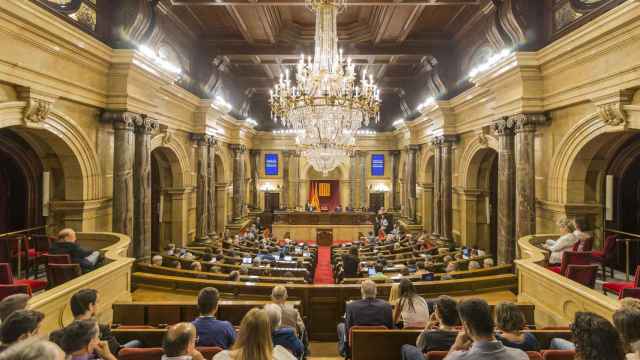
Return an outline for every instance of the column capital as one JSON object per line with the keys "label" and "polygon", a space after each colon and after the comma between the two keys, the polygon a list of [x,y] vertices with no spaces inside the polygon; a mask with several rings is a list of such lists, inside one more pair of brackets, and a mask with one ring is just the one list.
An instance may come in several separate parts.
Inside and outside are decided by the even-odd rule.
{"label": "column capital", "polygon": [[282,152],[283,156],[287,157],[291,157],[295,155],[297,151],[295,150],[283,150]]}
{"label": "column capital", "polygon": [[452,144],[457,143],[459,139],[459,135],[439,135],[441,136],[434,137],[431,142],[433,146],[441,146],[447,144]]}
{"label": "column capital", "polygon": [[243,144],[229,144],[228,146],[230,150],[231,150],[236,154],[238,155],[244,153],[247,149],[247,147]]}
{"label": "column capital", "polygon": [[365,150],[357,150],[353,152],[355,153],[357,157],[364,157],[366,156],[368,152]]}
{"label": "column capital", "polygon": [[420,150],[421,148],[421,146],[417,144],[410,144],[412,145],[408,145],[405,147],[407,151],[411,152],[415,152],[414,153]]}
{"label": "column capital", "polygon": [[207,143],[210,147],[215,149],[217,147],[218,141],[212,136],[208,135],[206,139]]}
{"label": "column capital", "polygon": [[133,130],[136,121],[141,118],[141,115],[139,114],[127,111],[116,111],[104,110],[100,116],[100,120],[104,122],[112,122],[114,129]]}
{"label": "column capital", "polygon": [[401,152],[400,150],[390,150],[389,153],[392,156],[399,156]]}
{"label": "column capital", "polygon": [[535,131],[536,127],[547,124],[549,117],[544,113],[520,113],[509,117],[509,121],[513,122],[514,129],[516,133],[522,132]]}
{"label": "column capital", "polygon": [[155,130],[159,129],[159,122],[155,119],[149,117],[143,114],[140,116],[135,118],[133,122],[135,131],[137,133],[144,134],[148,134]]}
{"label": "column capital", "polygon": [[209,136],[205,134],[195,133],[191,133],[190,137],[192,141],[197,142],[195,143],[199,146],[209,146],[210,142],[210,136]]}
{"label": "column capital", "polygon": [[496,135],[501,136],[508,136],[513,135],[515,125],[514,120],[509,117],[505,116],[493,121],[491,125],[491,129],[495,132]]}
{"label": "column capital", "polygon": [[252,149],[248,151],[250,152],[249,153],[251,157],[256,157],[260,155],[261,151],[262,150]]}

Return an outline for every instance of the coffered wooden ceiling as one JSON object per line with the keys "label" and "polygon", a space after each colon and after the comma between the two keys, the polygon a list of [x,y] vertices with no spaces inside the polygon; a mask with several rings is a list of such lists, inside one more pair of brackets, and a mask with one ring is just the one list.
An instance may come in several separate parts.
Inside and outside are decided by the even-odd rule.
{"label": "coffered wooden ceiling", "polygon": [[[441,62],[452,56],[455,41],[466,32],[470,31],[475,20],[482,16],[482,9],[487,7],[491,0],[349,0],[345,9],[338,15],[338,27],[340,47],[360,65],[358,71],[365,67],[368,73],[373,73],[385,96],[396,95],[415,88],[416,75],[425,69],[434,58]],[[166,9],[170,9],[175,19],[192,37],[211,59],[217,58],[227,63],[229,71],[244,89],[251,89],[254,97],[265,96],[287,64],[294,64],[302,51],[308,55],[313,53],[314,15],[305,5],[303,0],[161,0]],[[263,129],[272,128],[275,124],[267,116],[257,116]],[[252,117],[258,106],[264,107],[258,113],[266,112],[265,99],[254,99]]]}

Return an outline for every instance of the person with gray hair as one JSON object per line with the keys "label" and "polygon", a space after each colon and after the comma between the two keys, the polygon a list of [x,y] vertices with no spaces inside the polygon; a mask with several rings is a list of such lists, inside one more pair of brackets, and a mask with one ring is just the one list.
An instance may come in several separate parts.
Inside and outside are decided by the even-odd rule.
{"label": "person with gray hair", "polygon": [[101,253],[97,251],[82,248],[77,244],[76,233],[73,229],[65,228],[58,233],[58,238],[51,246],[49,250],[49,254],[54,254],[61,255],[65,254],[69,256],[72,262],[79,264],[83,272],[87,272],[92,270],[97,266],[100,261]]}
{"label": "person with gray hair", "polygon": [[357,326],[361,325],[370,326],[384,326],[390,329],[393,328],[393,320],[392,307],[387,301],[376,299],[377,290],[374,282],[370,280],[364,280],[361,285],[362,300],[353,301],[346,304],[346,309],[345,322],[338,324],[337,330],[339,341],[339,351],[342,356],[348,357],[350,351],[347,336],[352,326]]}
{"label": "person with gray hair", "polygon": [[13,360],[17,359],[24,360],[65,360],[66,356],[59,346],[52,342],[41,339],[37,337],[32,337],[28,339],[21,341],[5,350],[0,355],[0,360]]}
{"label": "person with gray hair", "polygon": [[282,326],[296,329],[296,333],[300,336],[305,333],[305,325],[299,312],[293,305],[287,303],[288,294],[286,287],[279,285],[272,288],[271,298],[274,304],[278,305],[282,311]]}
{"label": "person with gray hair", "polygon": [[549,262],[550,265],[557,265],[561,263],[563,253],[572,249],[574,244],[578,241],[577,237],[573,233],[575,229],[572,221],[563,217],[558,223],[560,233],[561,237],[557,240],[547,240],[544,247],[550,251]]}
{"label": "person with gray hair", "polygon": [[264,306],[264,307],[270,322],[273,345],[275,346],[279,345],[290,351],[297,358],[301,358],[304,352],[304,346],[300,339],[296,335],[294,328],[281,326],[282,314],[281,308],[276,304],[271,303]]}
{"label": "person with gray hair", "polygon": [[474,260],[470,261],[469,260],[468,266],[468,270],[477,270],[481,268],[481,266],[479,262]]}
{"label": "person with gray hair", "polygon": [[30,296],[26,294],[13,294],[3,299],[0,303],[0,322],[4,322],[7,317],[16,311],[25,309],[30,298]]}
{"label": "person with gray hair", "polygon": [[162,266],[163,262],[163,257],[160,255],[154,255],[151,260],[153,266]]}

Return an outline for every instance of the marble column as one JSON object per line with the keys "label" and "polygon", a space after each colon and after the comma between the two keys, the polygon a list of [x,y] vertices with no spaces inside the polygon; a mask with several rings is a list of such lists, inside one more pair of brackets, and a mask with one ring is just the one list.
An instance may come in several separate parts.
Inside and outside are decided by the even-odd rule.
{"label": "marble column", "polygon": [[133,174],[133,199],[134,209],[133,214],[134,218],[133,235],[133,254],[136,259],[149,259],[151,255],[151,215],[152,211],[151,196],[151,133],[158,129],[159,125],[157,121],[143,115],[135,120],[135,150]]}
{"label": "marble column", "polygon": [[357,168],[356,157],[355,153],[351,153],[350,156],[349,180],[350,189],[349,194],[349,207],[355,207],[356,205],[357,181],[356,182],[357,172]]}
{"label": "marble column", "polygon": [[233,153],[233,196],[232,217],[233,221],[240,221],[243,217],[245,200],[244,197],[244,166],[243,155],[246,150],[246,146],[241,144],[230,144],[229,147]]}
{"label": "marble column", "polygon": [[508,118],[503,118],[494,122],[492,126],[498,138],[499,143],[498,148],[498,200],[497,243],[498,247],[497,254],[498,264],[508,264],[512,263],[515,256],[516,241],[515,236],[515,171],[514,148],[514,128],[512,120]]}
{"label": "marble column", "polygon": [[537,125],[542,125],[546,123],[547,119],[546,115],[542,113],[535,114],[519,114],[511,117],[515,127],[515,153],[516,173],[515,177],[516,195],[515,201],[516,207],[516,240],[527,235],[535,234],[536,230],[536,210],[535,179],[534,138]]}
{"label": "marble column", "polygon": [[251,196],[251,202],[250,206],[254,209],[259,209],[258,193],[259,194],[258,186],[259,172],[259,162],[261,151],[259,150],[250,150],[249,155],[250,153],[250,161],[252,169],[251,170],[252,185],[253,190]]}
{"label": "marble column", "polygon": [[417,185],[417,168],[416,170],[417,162],[417,154],[420,147],[419,145],[409,145],[407,148],[407,177],[406,181],[407,185],[407,215],[410,221],[416,222],[417,189],[416,191]]}
{"label": "marble column", "polygon": [[441,224],[440,228],[441,234],[440,239],[444,242],[453,242],[452,229],[453,210],[452,207],[452,159],[453,155],[452,152],[453,145],[457,140],[457,136],[444,135],[441,140],[440,153],[440,166],[441,178],[440,182],[441,212]]}
{"label": "marble column", "polygon": [[367,151],[356,151],[359,159],[359,168],[360,172],[359,176],[360,184],[360,207],[362,208],[367,206],[368,196],[367,185],[366,181],[367,169]]}
{"label": "marble column", "polygon": [[134,147],[134,121],[141,116],[130,112],[114,112],[108,111],[103,113],[101,117],[103,121],[112,122],[114,130],[114,158],[113,162],[112,227],[113,232],[125,234],[129,236],[133,236],[133,169]]}
{"label": "marble column", "polygon": [[217,228],[216,223],[216,175],[215,159],[217,143],[213,137],[208,137],[208,144],[207,183],[207,233],[209,241],[213,241],[216,237]]}
{"label": "marble column", "polygon": [[391,189],[391,198],[390,196],[391,203],[389,206],[390,209],[400,209],[400,202],[398,188],[399,163],[400,153],[399,149],[390,151],[391,163],[392,176]]}
{"label": "marble column", "polygon": [[434,138],[432,141],[432,145],[434,149],[434,160],[433,183],[433,217],[432,221],[433,227],[431,238],[439,241],[441,232],[440,228],[441,228],[441,183],[441,153],[440,138]]}
{"label": "marble column", "polygon": [[294,152],[290,150],[286,150],[282,152],[283,156],[282,167],[282,197],[281,195],[282,202],[281,207],[285,209],[291,208],[289,196],[290,188],[290,165],[291,161],[290,160]]}
{"label": "marble column", "polygon": [[294,185],[294,197],[295,207],[302,207],[305,205],[301,203],[300,196],[301,175],[300,162],[301,155],[299,151],[296,151],[294,154],[295,177]]}
{"label": "marble column", "polygon": [[196,224],[195,241],[200,242],[206,242],[209,240],[208,235],[208,225],[209,221],[208,216],[208,210],[209,206],[208,201],[208,175],[209,153],[209,137],[204,134],[192,134],[192,138],[196,143],[197,146],[196,151],[197,172],[196,189]]}

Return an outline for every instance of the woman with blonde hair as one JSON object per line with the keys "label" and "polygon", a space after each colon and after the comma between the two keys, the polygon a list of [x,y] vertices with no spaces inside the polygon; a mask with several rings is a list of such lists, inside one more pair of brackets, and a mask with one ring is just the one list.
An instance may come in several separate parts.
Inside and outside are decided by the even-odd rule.
{"label": "woman with blonde hair", "polygon": [[238,338],[230,350],[225,350],[216,354],[212,360],[297,360],[294,356],[283,347],[279,345],[274,348],[273,346],[270,322],[266,311],[258,308],[253,308],[246,314],[241,322]]}
{"label": "woman with blonde hair", "polygon": [[547,240],[544,246],[547,249],[551,252],[549,259],[549,264],[557,265],[561,263],[563,253],[568,250],[571,250],[573,246],[578,240],[573,233],[575,229],[572,221],[563,217],[558,223],[561,236],[556,240]]}

